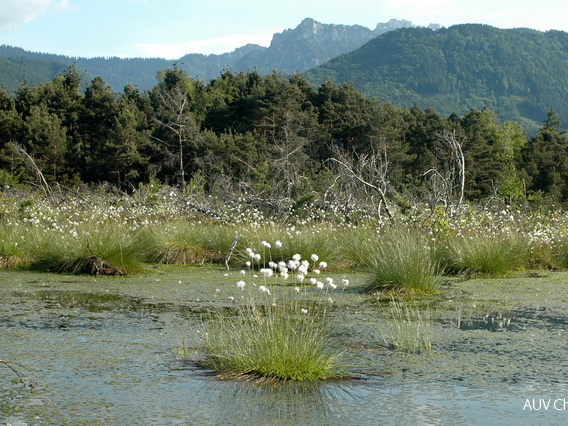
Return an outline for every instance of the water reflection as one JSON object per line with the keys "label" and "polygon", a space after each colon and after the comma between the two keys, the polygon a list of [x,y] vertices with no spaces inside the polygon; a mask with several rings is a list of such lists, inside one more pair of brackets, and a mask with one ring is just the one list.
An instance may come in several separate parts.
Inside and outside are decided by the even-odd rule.
{"label": "water reflection", "polygon": [[523,309],[500,312],[490,312],[475,314],[468,316],[459,316],[451,321],[461,330],[487,330],[492,332],[513,331],[522,331],[529,327],[534,327],[552,329],[568,330],[568,317],[563,313],[555,312],[539,308],[532,308],[530,309]]}
{"label": "water reflection", "polygon": [[[337,383],[309,384],[282,383],[275,385],[256,385],[252,383],[237,383],[232,392],[221,395],[219,407],[219,421],[233,421],[237,419],[245,423],[270,422],[275,422],[283,420],[294,424],[319,423],[335,423],[348,419],[347,414],[342,412],[340,408],[346,400],[356,401],[356,391],[346,386]],[[342,404],[337,403],[342,400]]]}
{"label": "water reflection", "polygon": [[509,330],[512,328],[512,322],[516,317],[516,313],[507,312],[505,313],[490,313],[484,314],[480,317],[476,318],[463,319],[459,316],[456,322],[457,327],[462,330],[488,330],[493,332]]}

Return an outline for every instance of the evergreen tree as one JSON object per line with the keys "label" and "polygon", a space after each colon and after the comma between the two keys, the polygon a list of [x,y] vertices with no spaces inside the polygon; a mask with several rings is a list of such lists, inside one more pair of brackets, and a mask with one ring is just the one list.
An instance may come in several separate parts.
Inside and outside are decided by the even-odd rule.
{"label": "evergreen tree", "polygon": [[555,200],[568,201],[568,139],[565,131],[560,130],[561,123],[552,108],[548,113],[547,117],[538,133],[530,139],[525,155],[525,168],[526,172],[530,178],[530,188],[532,191],[539,192],[548,196]]}

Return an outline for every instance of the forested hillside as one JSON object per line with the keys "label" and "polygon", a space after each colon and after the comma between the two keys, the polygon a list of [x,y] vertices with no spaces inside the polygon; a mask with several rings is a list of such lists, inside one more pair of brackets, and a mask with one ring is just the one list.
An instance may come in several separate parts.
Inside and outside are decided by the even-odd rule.
{"label": "forested hillside", "polygon": [[553,110],[543,115],[543,124],[535,136],[527,139],[522,127],[514,122],[499,123],[493,111],[473,109],[462,115],[441,116],[432,109],[404,108],[371,100],[349,86],[328,82],[316,88],[300,75],[288,77],[275,73],[263,77],[256,72],[235,74],[228,72],[206,84],[194,79],[176,67],[162,70],[158,84],[145,93],[129,86],[122,92],[113,92],[100,76],[87,83],[84,93],[80,90],[81,82],[76,69],[71,67],[48,83],[34,88],[21,87],[14,96],[0,90],[0,183],[6,185],[26,182],[45,187],[60,184],[73,187],[82,183],[109,183],[123,190],[129,191],[149,182],[179,185],[219,196],[243,193],[294,204],[333,198],[348,204],[362,199],[384,206],[386,201],[401,204],[421,200],[434,203],[447,202],[458,195],[463,180],[463,195],[470,201],[498,198],[508,202],[547,198],[562,202],[568,201],[568,140]]}
{"label": "forested hillside", "polygon": [[431,106],[445,116],[455,112],[462,115],[472,108],[490,108],[503,120],[519,121],[531,133],[538,129],[543,114],[552,107],[562,119],[568,119],[568,104],[564,101],[568,95],[568,33],[557,31],[540,32],[526,29],[500,29],[484,25],[467,24],[449,27],[434,31],[423,28],[410,28],[389,32],[371,41],[356,51],[341,56],[306,73],[306,78],[317,85],[328,79],[340,83],[351,82],[366,95],[389,100],[400,106],[412,106],[415,102],[424,107]]}

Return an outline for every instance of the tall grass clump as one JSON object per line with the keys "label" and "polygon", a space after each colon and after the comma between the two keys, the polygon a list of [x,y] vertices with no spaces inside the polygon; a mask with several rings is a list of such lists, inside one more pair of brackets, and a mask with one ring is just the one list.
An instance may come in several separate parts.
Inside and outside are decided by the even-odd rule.
{"label": "tall grass clump", "polygon": [[385,231],[363,249],[369,251],[370,277],[365,288],[367,292],[386,291],[392,291],[413,294],[426,294],[435,292],[435,288],[438,281],[438,265],[432,253],[427,236],[421,232],[410,229],[394,228]]}
{"label": "tall grass clump", "polygon": [[429,322],[423,318],[418,309],[413,309],[406,303],[391,298],[390,315],[387,321],[387,332],[383,332],[383,339],[386,345],[391,349],[404,352],[417,354],[431,349],[431,328]]}
{"label": "tall grass clump", "polygon": [[441,261],[445,267],[446,271],[454,273],[477,274],[484,274],[492,276],[501,276],[524,266],[528,259],[529,245],[527,241],[520,236],[512,233],[493,234],[489,233],[468,233],[468,234],[450,237],[445,247],[441,249]]}
{"label": "tall grass clump", "polygon": [[[306,287],[300,288],[281,287],[279,283],[289,279],[284,272],[277,276],[271,269],[261,268],[261,273],[264,284],[256,283],[257,275],[248,283],[243,280],[238,282],[235,291],[244,297],[232,297],[233,300],[244,300],[232,316],[225,311],[217,314],[203,324],[201,352],[205,355],[200,364],[217,372],[222,376],[231,378],[244,377],[257,379],[261,382],[300,381],[314,381],[337,378],[342,375],[341,353],[337,352],[338,343],[327,311],[333,302],[329,294],[337,287],[331,278],[326,279],[327,285],[322,282],[314,283],[315,301],[313,292]],[[272,293],[268,283],[274,283],[277,294]]]}
{"label": "tall grass clump", "polygon": [[235,232],[232,228],[213,222],[191,222],[180,220],[175,220],[145,234],[149,249],[149,260],[154,263],[180,264],[211,263],[219,263],[223,261],[230,245],[235,236]]}
{"label": "tall grass clump", "polygon": [[118,224],[112,223],[107,223],[94,226],[85,225],[75,234],[68,234],[56,232],[48,232],[36,241],[31,251],[33,269],[52,272],[69,273],[84,273],[102,275],[124,275],[144,271],[145,247],[136,234]]}
{"label": "tall grass clump", "polygon": [[24,248],[24,240],[25,230],[18,226],[2,224],[0,226],[0,268],[12,268],[26,263],[26,254]]}
{"label": "tall grass clump", "polygon": [[531,266],[535,265],[552,269],[564,269],[568,268],[568,235],[566,232],[556,231],[554,236],[550,237],[548,241],[533,241],[531,248]]}
{"label": "tall grass clump", "polygon": [[330,347],[330,332],[326,328],[326,315],[324,310],[319,310],[314,304],[307,309],[298,303],[288,301],[279,303],[274,306],[270,303],[245,306],[236,317],[218,316],[213,324],[209,324],[203,336],[203,350],[207,355],[202,364],[206,367],[230,377],[248,376],[270,381],[314,381],[334,378],[340,376],[340,363]]}
{"label": "tall grass clump", "polygon": [[351,268],[361,267],[365,268],[371,266],[372,253],[375,251],[375,243],[378,237],[378,232],[376,228],[371,226],[360,226],[346,230],[341,239],[339,245],[340,249],[341,263],[347,267],[353,267]]}

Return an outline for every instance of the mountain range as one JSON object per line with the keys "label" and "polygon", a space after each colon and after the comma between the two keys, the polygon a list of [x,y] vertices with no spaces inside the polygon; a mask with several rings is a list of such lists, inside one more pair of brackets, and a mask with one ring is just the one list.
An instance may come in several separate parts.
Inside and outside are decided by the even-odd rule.
{"label": "mountain range", "polygon": [[[374,30],[358,25],[345,25],[323,24],[307,17],[294,29],[290,29],[275,34],[269,47],[252,44],[248,44],[228,53],[207,55],[190,53],[176,60],[171,60],[160,58],[88,58],[30,52],[20,48],[4,45],[0,46],[0,81],[9,92],[14,92],[25,80],[31,86],[47,82],[71,64],[75,64],[77,69],[89,77],[99,76],[116,91],[121,91],[127,83],[143,91],[156,85],[156,73],[160,70],[171,66],[175,62],[179,68],[185,70],[192,77],[206,82],[213,78],[218,77],[223,70],[231,70],[235,72],[256,70],[263,75],[276,70],[284,74],[302,72],[326,62],[335,57],[355,50],[374,38],[389,31],[414,26],[410,21],[393,19],[385,23],[378,23]],[[431,28],[439,27],[432,23]]]}
{"label": "mountain range", "polygon": [[192,77],[206,82],[220,75],[223,70],[269,73],[275,70],[283,74],[301,73],[316,86],[327,80],[351,84],[366,95],[401,106],[419,105],[424,108],[431,106],[444,115],[465,113],[469,109],[486,107],[496,112],[500,119],[518,121],[529,131],[536,129],[545,118],[548,110],[552,107],[563,121],[568,121],[568,106],[564,101],[568,96],[568,33],[557,31],[542,32],[528,29],[503,29],[477,24],[464,24],[445,28],[432,24],[427,28],[414,26],[409,20],[394,20],[378,24],[374,30],[358,25],[322,24],[308,17],[295,28],[275,34],[269,47],[250,44],[220,55],[187,54],[175,61],[157,58],[80,58],[29,52],[17,47],[0,46],[0,82],[12,94],[26,80],[30,86],[46,83],[72,63],[86,80],[98,75],[117,92],[129,84],[145,91],[155,85],[157,72],[176,63]]}

